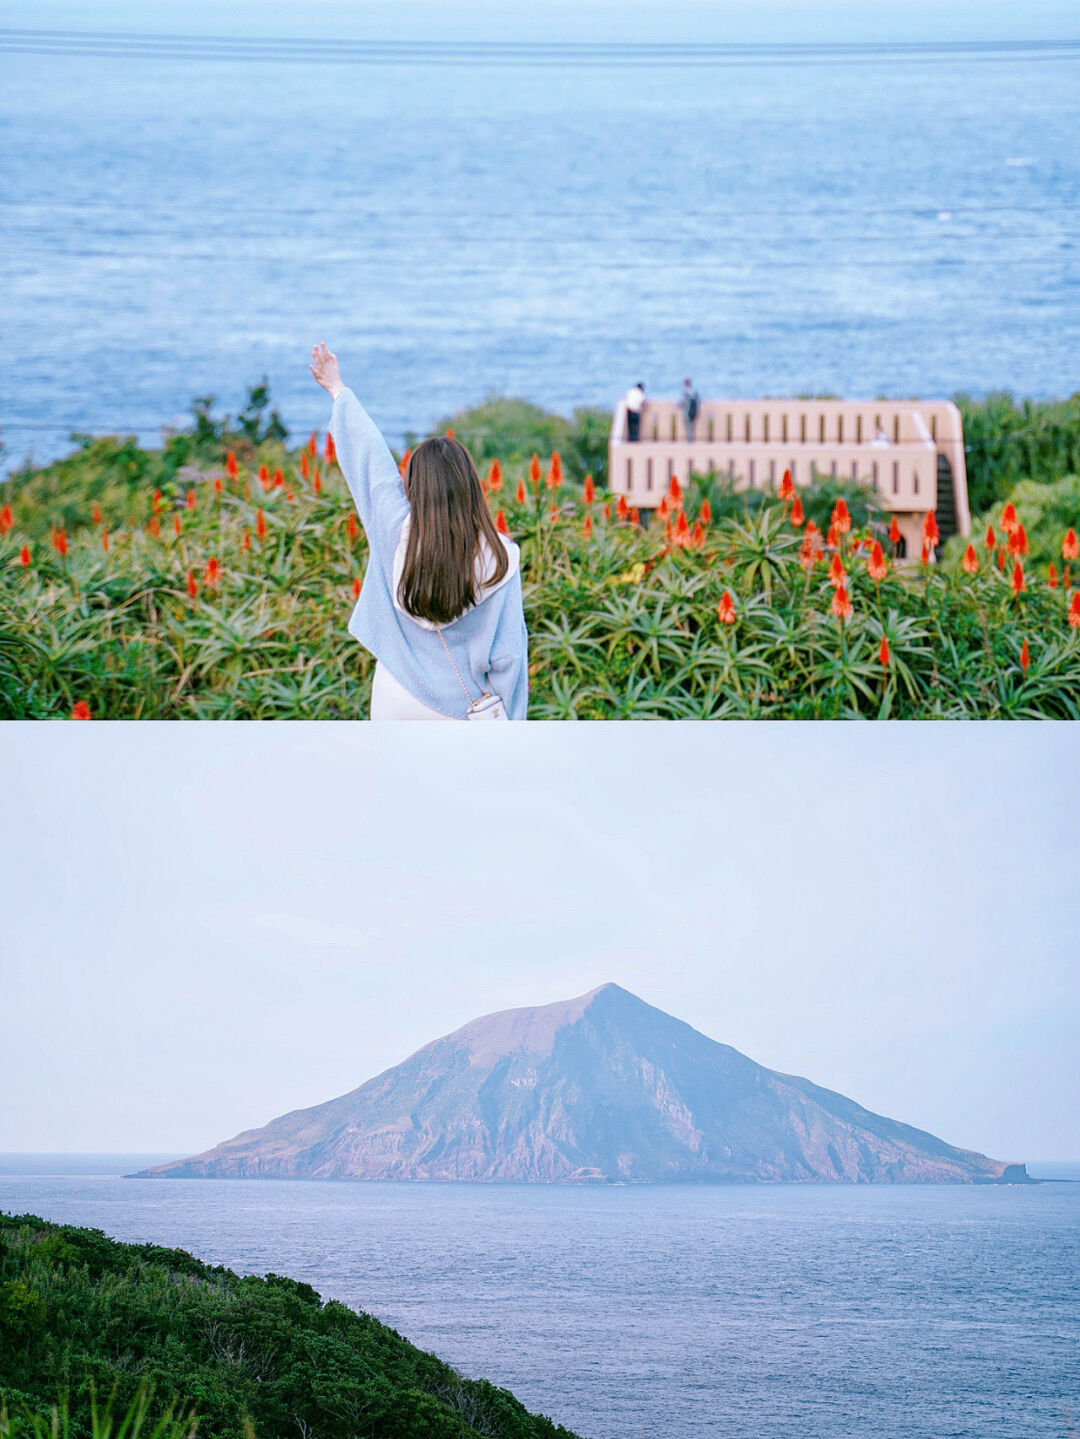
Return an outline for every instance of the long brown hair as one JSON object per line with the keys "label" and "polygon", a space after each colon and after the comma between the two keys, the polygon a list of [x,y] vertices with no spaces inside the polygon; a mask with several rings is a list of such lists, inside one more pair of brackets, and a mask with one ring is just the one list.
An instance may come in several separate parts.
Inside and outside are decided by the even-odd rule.
{"label": "long brown hair", "polygon": [[490,514],[483,489],[469,452],[455,437],[438,436],[422,442],[411,455],[403,481],[411,511],[411,523],[398,595],[401,605],[410,615],[437,623],[450,623],[477,601],[476,562],[485,539],[494,557],[494,573],[480,577],[483,584],[497,583],[506,576],[510,562]]}

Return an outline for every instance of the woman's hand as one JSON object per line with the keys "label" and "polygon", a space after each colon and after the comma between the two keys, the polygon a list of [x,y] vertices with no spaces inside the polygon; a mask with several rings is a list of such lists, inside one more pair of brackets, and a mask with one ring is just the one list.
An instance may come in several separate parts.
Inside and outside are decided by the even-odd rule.
{"label": "woman's hand", "polygon": [[312,347],[312,363],[308,366],[318,384],[334,398],[345,388],[341,380],[337,358],[327,347],[325,343],[321,342]]}

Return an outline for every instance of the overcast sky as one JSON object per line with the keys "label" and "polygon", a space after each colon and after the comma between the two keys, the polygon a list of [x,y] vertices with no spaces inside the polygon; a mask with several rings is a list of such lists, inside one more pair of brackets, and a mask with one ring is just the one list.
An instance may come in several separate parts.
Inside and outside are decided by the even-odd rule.
{"label": "overcast sky", "polygon": [[1065,726],[530,725],[488,727],[90,723],[4,726],[0,853],[5,912],[0,935],[0,1151],[196,1151],[277,1115],[346,1092],[428,1041],[487,1011],[574,996],[610,979],[761,1062],[839,1090],[871,1108],[1002,1159],[1080,1159],[1080,851],[1076,728]]}

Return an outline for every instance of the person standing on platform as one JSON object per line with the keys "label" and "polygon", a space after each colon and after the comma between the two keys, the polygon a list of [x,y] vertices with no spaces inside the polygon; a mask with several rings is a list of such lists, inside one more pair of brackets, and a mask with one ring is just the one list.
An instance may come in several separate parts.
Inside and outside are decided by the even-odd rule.
{"label": "person standing on platform", "polygon": [[627,413],[627,441],[636,442],[640,439],[640,424],[642,413],[646,403],[643,385],[639,381],[626,393],[625,402]]}
{"label": "person standing on platform", "polygon": [[687,378],[684,383],[680,404],[684,417],[687,441],[693,442],[695,425],[700,406],[700,397],[697,391],[693,388],[691,380]]}

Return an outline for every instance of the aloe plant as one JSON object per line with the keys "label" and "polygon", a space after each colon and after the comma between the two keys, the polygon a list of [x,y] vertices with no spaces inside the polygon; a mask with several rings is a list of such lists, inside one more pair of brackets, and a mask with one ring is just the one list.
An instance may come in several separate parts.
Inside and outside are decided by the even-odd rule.
{"label": "aloe plant", "polygon": [[[1016,491],[1016,527],[1000,508],[989,513],[992,547],[976,532],[971,556],[952,540],[941,563],[896,567],[877,512],[821,492],[802,490],[799,507],[762,491],[755,507],[710,518],[716,483],[694,483],[645,528],[621,517],[615,498],[596,490],[594,501],[553,462],[505,459],[489,501],[522,547],[525,604],[530,629],[531,717],[542,719],[1077,717],[1080,692],[1080,568],[1064,529],[1080,521],[1080,484],[1074,480]],[[367,557],[345,486],[333,464],[269,439],[224,471],[155,491],[146,467],[126,456],[103,482],[96,450],[19,481],[0,532],[0,717],[59,718],[87,711],[96,718],[358,718],[366,714],[373,662],[345,628]],[[842,518],[831,544],[803,542],[813,513]],[[1059,554],[1054,574],[1032,561],[1036,541]],[[835,605],[838,578],[851,609]]]}

